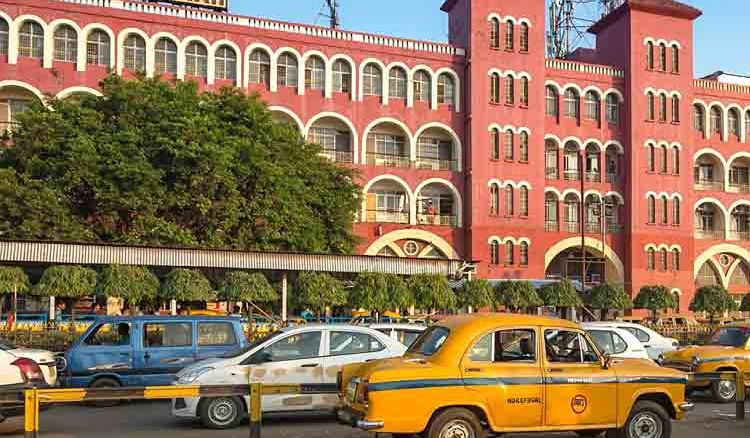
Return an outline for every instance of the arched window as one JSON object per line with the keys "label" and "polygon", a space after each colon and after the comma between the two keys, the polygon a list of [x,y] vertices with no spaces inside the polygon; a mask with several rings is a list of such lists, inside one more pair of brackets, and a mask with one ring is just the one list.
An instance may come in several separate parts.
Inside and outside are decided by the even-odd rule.
{"label": "arched window", "polygon": [[600,97],[596,92],[592,91],[588,91],[585,95],[585,115],[587,119],[592,120],[599,121],[600,119],[601,108],[600,107]]}
{"label": "arched window", "polygon": [[529,26],[525,23],[521,23],[520,28],[520,39],[519,43],[520,47],[520,51],[523,53],[527,53],[529,50]]}
{"label": "arched window", "polygon": [[680,218],[681,214],[680,210],[682,210],[680,206],[681,202],[679,198],[675,197],[672,202],[672,224],[675,225],[679,225],[681,221]]}
{"label": "arched window", "polygon": [[529,81],[527,77],[522,77],[519,79],[520,85],[520,103],[522,107],[528,107],[529,103]]}
{"label": "arched window", "polygon": [[680,174],[680,152],[679,148],[675,146],[675,147],[672,148],[672,172],[675,176]]}
{"label": "arched window", "polygon": [[519,262],[520,266],[528,266],[529,257],[528,250],[528,245],[529,244],[524,241],[519,244]]}
{"label": "arched window", "polygon": [[667,48],[665,44],[661,43],[659,46],[659,66],[661,71],[667,71]]}
{"label": "arched window", "polygon": [[659,97],[659,121],[662,122],[666,122],[667,120],[667,98],[666,94],[660,94]]}
{"label": "arched window", "polygon": [[650,122],[651,121],[655,120],[655,97],[654,93],[648,91],[647,96],[647,118]]}
{"label": "arched window", "polygon": [[[226,80],[237,81],[237,56],[234,49],[227,45],[222,45],[215,51],[215,78],[221,80]],[[270,65],[268,69],[269,73],[266,83],[268,86],[270,83]]]}
{"label": "arched window", "polygon": [[495,216],[499,214],[500,192],[498,184],[493,183],[490,187],[490,214]]}
{"label": "arched window", "polygon": [[514,264],[514,245],[511,241],[507,241],[505,244],[505,264],[506,266],[510,266]]}
{"label": "arched window", "polygon": [[739,139],[740,137],[740,115],[739,111],[735,108],[731,108],[728,112],[728,124],[729,134]]}
{"label": "arched window", "polygon": [[496,49],[500,47],[500,21],[496,18],[492,18],[490,21],[490,47]]}
{"label": "arched window", "polygon": [[710,124],[711,132],[717,134],[722,134],[723,126],[721,110],[719,107],[715,106],[711,108],[710,115]]}
{"label": "arched window", "polygon": [[325,86],[325,79],[326,73],[324,60],[317,56],[310,56],[305,63],[305,88],[312,90],[324,90]]}
{"label": "arched window", "polygon": [[528,195],[529,195],[527,187],[521,187],[519,190],[520,195],[519,200],[519,215],[522,217],[528,217],[529,213],[528,204]]}
{"label": "arched window", "polygon": [[177,44],[168,38],[160,38],[157,42],[154,49],[155,63],[155,71],[157,74],[166,73],[177,74]]}
{"label": "arched window", "polygon": [[507,20],[505,24],[505,50],[514,50],[514,24],[512,20]]}
{"label": "arched window", "polygon": [[675,123],[679,123],[680,121],[680,98],[676,95],[674,96],[673,96],[671,100],[672,104],[672,122]]}
{"label": "arched window", "polygon": [[445,73],[441,73],[438,78],[437,89],[437,95],[438,103],[441,104],[453,105],[455,102],[454,95],[455,97],[455,84],[452,76]]}
{"label": "arched window", "polygon": [[745,132],[745,142],[747,142],[750,137],[750,110],[749,110],[745,112],[744,126]]}
{"label": "arched window", "polygon": [[[291,53],[282,53],[277,60],[277,78],[278,86],[294,87],[295,89],[298,85],[298,63],[296,58]],[[251,53],[250,66],[250,71],[251,83],[253,76],[253,69],[258,67],[258,71],[262,73],[263,65],[260,60],[254,64],[252,55]],[[269,72],[270,70],[270,62],[269,64]],[[266,56],[265,59],[269,59]]]}
{"label": "arched window", "polygon": [[665,174],[667,173],[668,169],[668,150],[667,146],[662,146],[660,149],[660,173]]}
{"label": "arched window", "polygon": [[41,25],[32,21],[24,21],[19,30],[18,51],[19,56],[21,56],[42,59],[44,56],[44,31]]}
{"label": "arched window", "polygon": [[652,71],[655,67],[654,60],[654,45],[652,42],[648,42],[647,45],[647,68]]}
{"label": "arched window", "polygon": [[679,73],[680,68],[679,67],[680,60],[679,55],[679,50],[678,46],[676,44],[672,45],[672,70],[671,68],[672,73]]}
{"label": "arched window", "polygon": [[207,78],[208,54],[207,48],[201,43],[193,41],[193,42],[189,43],[186,49],[186,55],[185,74],[189,76],[204,78]]}
{"label": "arched window", "polygon": [[0,19],[0,55],[7,55],[9,46],[9,24],[4,19]]}
{"label": "arched window", "polygon": [[499,244],[497,241],[493,241],[490,245],[490,263],[494,265],[499,265],[500,263]]}
{"label": "arched window", "polygon": [[514,211],[514,195],[513,188],[510,184],[505,187],[505,216],[513,216],[515,212]]}
{"label": "arched window", "polygon": [[54,58],[56,61],[71,62],[77,62],[77,56],[78,36],[76,30],[72,27],[68,25],[59,25],[54,32]]}
{"label": "arched window", "polygon": [[656,200],[655,196],[649,194],[648,199],[648,224],[652,224],[656,223]]}
{"label": "arched window", "polygon": [[649,172],[655,172],[656,168],[656,157],[655,146],[651,144],[650,143],[647,147],[647,168]]}
{"label": "arched window", "polygon": [[667,196],[662,196],[661,199],[661,219],[660,223],[665,225],[668,224],[668,200]]}
{"label": "arched window", "polygon": [[414,90],[414,101],[431,102],[431,80],[430,76],[425,70],[420,70],[415,73],[413,82]]}
{"label": "arched window", "polygon": [[617,95],[613,93],[609,93],[606,98],[606,115],[608,123],[614,125],[618,125],[620,120],[620,110],[619,99]]}
{"label": "arched window", "polygon": [[491,135],[491,156],[493,160],[499,160],[501,152],[500,153],[501,147],[500,130],[496,128],[492,128],[490,135]]}
{"label": "arched window", "polygon": [[333,92],[346,93],[351,93],[351,83],[352,73],[350,64],[341,58],[333,63]]}
{"label": "arched window", "polygon": [[111,52],[111,41],[109,35],[102,30],[97,29],[89,33],[87,40],[87,64],[91,65],[108,66],[111,64],[110,54]]}
{"label": "arched window", "polygon": [[667,249],[661,249],[660,252],[660,270],[663,271],[667,271],[668,267],[668,253]]}
{"label": "arched window", "polygon": [[580,97],[577,91],[573,88],[569,88],[565,90],[565,116],[573,118],[578,118],[579,115]]}
{"label": "arched window", "polygon": [[524,163],[528,162],[529,156],[529,136],[527,132],[523,131],[519,133],[519,161]]}
{"label": "arched window", "polygon": [[390,69],[389,76],[389,98],[394,99],[406,99],[407,95],[407,75],[405,70],[399,67],[394,67]]}
{"label": "arched window", "polygon": [[130,34],[125,40],[123,46],[123,51],[124,67],[129,70],[134,71],[145,72],[146,66],[146,42],[140,35],[134,34]]}
{"label": "arched window", "polygon": [[507,160],[514,160],[514,134],[512,130],[506,130],[504,136],[504,158]]}
{"label": "arched window", "polygon": [[490,102],[494,104],[500,104],[500,75],[497,73],[492,73],[490,77]]}
{"label": "arched window", "polygon": [[514,77],[508,74],[505,79],[505,101],[506,105],[514,105],[515,96]]}
{"label": "arched window", "polygon": [[545,196],[545,229],[548,231],[559,231],[558,212],[558,201],[554,194],[548,192]]}
{"label": "arched window", "polygon": [[369,63],[364,67],[362,80],[363,94],[375,96],[382,96],[382,72],[379,66],[373,63]]}
{"label": "arched window", "polygon": [[558,113],[558,104],[559,100],[557,90],[552,86],[547,86],[545,92],[545,103],[546,115],[551,116],[557,117]]}
{"label": "arched window", "polygon": [[651,271],[655,270],[655,251],[652,247],[647,250],[647,270]]}
{"label": "arched window", "polygon": [[[270,85],[270,72],[271,68],[270,57],[267,52],[261,49],[254,49],[249,56],[249,83],[264,84],[268,88]],[[283,53],[278,60],[278,85],[284,86],[297,87],[298,79],[297,61],[290,53]]]}
{"label": "arched window", "polygon": [[672,251],[672,270],[675,271],[679,271],[680,269],[680,253],[679,249],[675,248]]}
{"label": "arched window", "polygon": [[693,107],[693,125],[695,130],[701,133],[705,133],[705,114],[703,109],[700,105],[696,104]]}

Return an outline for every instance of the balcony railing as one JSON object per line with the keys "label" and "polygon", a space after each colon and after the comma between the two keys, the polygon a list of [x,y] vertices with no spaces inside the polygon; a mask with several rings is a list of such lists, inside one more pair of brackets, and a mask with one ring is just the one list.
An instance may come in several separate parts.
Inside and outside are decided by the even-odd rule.
{"label": "balcony railing", "polygon": [[565,180],[574,181],[579,181],[580,179],[580,171],[578,170],[566,170],[562,173],[564,174],[564,178]]}
{"label": "balcony railing", "polygon": [[694,185],[695,190],[702,191],[723,191],[724,187],[724,183],[722,181],[700,180],[695,180]]}
{"label": "balcony railing", "polygon": [[622,224],[616,223],[608,223],[607,226],[607,232],[613,234],[618,234],[622,232],[624,228]]}
{"label": "balcony railing", "polygon": [[599,222],[586,222],[584,228],[586,233],[601,233],[601,223]]}
{"label": "balcony railing", "polygon": [[731,183],[730,181],[729,187],[735,191],[742,193],[750,193],[750,184],[746,183]]}
{"label": "balcony railing", "polygon": [[724,240],[724,230],[706,229],[700,228],[696,228],[694,233],[695,239],[705,239]]}
{"label": "balcony railing", "polygon": [[729,232],[728,239],[733,240],[735,240],[750,241],[750,231],[744,231],[730,230]]}
{"label": "balcony railing", "polygon": [[409,223],[409,213],[405,211],[387,210],[366,210],[366,222],[371,223],[394,223],[405,224]]}
{"label": "balcony railing", "polygon": [[563,223],[563,231],[570,233],[580,233],[581,229],[580,224],[579,222],[572,222],[566,221],[564,222]]}
{"label": "balcony railing", "polygon": [[588,172],[585,174],[585,178],[587,182],[601,182],[601,174],[598,172]]}
{"label": "balcony railing", "polygon": [[549,167],[545,168],[545,173],[546,179],[550,180],[554,180],[559,179],[559,172],[558,168],[554,167]]}
{"label": "balcony railing", "polygon": [[445,170],[457,171],[457,160],[453,159],[441,159],[430,157],[421,157],[417,156],[416,167],[419,169]]}
{"label": "balcony railing", "polygon": [[558,221],[552,221],[549,220],[545,221],[545,230],[548,231],[552,231],[556,232],[560,230],[560,225]]}
{"label": "balcony railing", "polygon": [[408,156],[393,154],[385,154],[372,152],[367,154],[368,164],[372,164],[377,166],[400,167],[411,167],[411,162]]}
{"label": "balcony railing", "polygon": [[418,223],[422,225],[449,226],[457,226],[457,215],[430,214],[418,214]]}
{"label": "balcony railing", "polygon": [[611,173],[607,173],[606,176],[606,182],[609,183],[615,183],[619,182],[620,178],[621,177],[617,174]]}
{"label": "balcony railing", "polygon": [[353,152],[349,151],[329,150],[325,149],[321,151],[321,155],[326,157],[331,160],[335,162],[346,163],[353,163]]}

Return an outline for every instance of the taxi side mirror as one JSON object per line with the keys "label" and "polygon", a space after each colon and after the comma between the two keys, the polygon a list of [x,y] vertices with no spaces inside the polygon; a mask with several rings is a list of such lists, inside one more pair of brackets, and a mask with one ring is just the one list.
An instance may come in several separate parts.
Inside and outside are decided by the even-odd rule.
{"label": "taxi side mirror", "polygon": [[603,353],[601,357],[600,356],[601,367],[606,370],[610,368],[611,362],[611,356],[607,353]]}

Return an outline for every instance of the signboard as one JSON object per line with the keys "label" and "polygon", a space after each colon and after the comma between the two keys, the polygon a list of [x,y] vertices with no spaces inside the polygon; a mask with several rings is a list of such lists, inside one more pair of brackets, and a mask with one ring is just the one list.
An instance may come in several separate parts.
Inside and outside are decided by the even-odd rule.
{"label": "signboard", "polygon": [[224,12],[228,12],[228,6],[229,0],[160,0],[150,0],[148,1],[153,2],[168,3],[183,6],[189,6],[194,7],[207,8],[216,10]]}

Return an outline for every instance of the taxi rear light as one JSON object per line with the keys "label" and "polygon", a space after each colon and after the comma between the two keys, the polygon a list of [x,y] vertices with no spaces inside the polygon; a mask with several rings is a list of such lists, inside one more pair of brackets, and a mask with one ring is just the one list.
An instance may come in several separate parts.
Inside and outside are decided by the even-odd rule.
{"label": "taxi rear light", "polygon": [[369,396],[369,385],[367,380],[362,380],[358,387],[357,398],[357,402],[361,404],[367,404]]}
{"label": "taxi rear light", "polygon": [[39,365],[33,360],[26,358],[19,358],[11,364],[19,368],[20,371],[25,383],[44,383],[45,379],[42,371]]}

